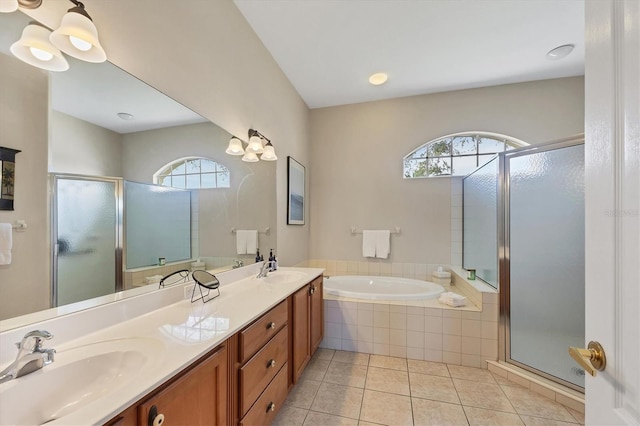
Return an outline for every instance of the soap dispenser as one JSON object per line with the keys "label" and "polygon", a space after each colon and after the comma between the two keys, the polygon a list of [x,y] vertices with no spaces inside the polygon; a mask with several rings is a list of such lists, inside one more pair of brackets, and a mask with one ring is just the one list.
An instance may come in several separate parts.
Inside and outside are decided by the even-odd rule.
{"label": "soap dispenser", "polygon": [[261,261],[261,258],[260,253],[258,248],[256,251],[256,255],[255,262],[257,263]]}

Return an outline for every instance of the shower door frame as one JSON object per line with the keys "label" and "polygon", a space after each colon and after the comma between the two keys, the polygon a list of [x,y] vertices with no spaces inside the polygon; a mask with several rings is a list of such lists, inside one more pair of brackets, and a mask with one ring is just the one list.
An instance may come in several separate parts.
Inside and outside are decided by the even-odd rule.
{"label": "shower door frame", "polygon": [[585,139],[584,134],[574,136],[538,145],[534,145],[500,154],[499,169],[500,176],[498,180],[498,230],[499,294],[500,300],[498,347],[499,360],[518,367],[577,391],[584,393],[584,388],[512,359],[510,348],[511,341],[510,336],[510,240],[509,224],[510,222],[509,173],[508,159],[526,155],[576,146],[584,144]]}
{"label": "shower door frame", "polygon": [[51,201],[51,279],[50,307],[58,307],[58,251],[59,247],[57,242],[58,236],[58,202],[57,183],[59,179],[74,180],[79,180],[114,183],[114,196],[116,208],[115,241],[114,251],[115,261],[115,283],[114,294],[123,290],[124,266],[124,227],[123,223],[124,217],[123,213],[124,187],[123,178],[103,176],[95,176],[64,173],[49,173]]}

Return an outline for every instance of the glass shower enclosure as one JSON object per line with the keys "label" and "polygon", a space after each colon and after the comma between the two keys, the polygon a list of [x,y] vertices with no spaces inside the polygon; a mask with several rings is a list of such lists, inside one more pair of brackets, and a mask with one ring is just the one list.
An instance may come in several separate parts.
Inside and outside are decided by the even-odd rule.
{"label": "glass shower enclosure", "polygon": [[584,389],[584,371],[579,369],[567,353],[568,346],[584,346],[584,141],[582,137],[547,144],[527,147],[500,154],[463,180],[463,267],[476,269],[478,277],[500,290],[501,306],[500,359],[577,390]]}

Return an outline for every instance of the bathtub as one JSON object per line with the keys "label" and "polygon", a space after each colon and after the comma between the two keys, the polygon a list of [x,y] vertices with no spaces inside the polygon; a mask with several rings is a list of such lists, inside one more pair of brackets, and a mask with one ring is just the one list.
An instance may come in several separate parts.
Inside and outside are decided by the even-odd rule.
{"label": "bathtub", "polygon": [[333,276],[324,278],[324,292],[331,295],[370,300],[408,300],[437,298],[445,289],[441,286],[431,282],[413,279],[381,276]]}

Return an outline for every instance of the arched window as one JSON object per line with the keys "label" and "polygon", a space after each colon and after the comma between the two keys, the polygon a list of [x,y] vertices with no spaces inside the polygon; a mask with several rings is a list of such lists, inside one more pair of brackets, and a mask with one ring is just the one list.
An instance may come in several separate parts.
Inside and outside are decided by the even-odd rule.
{"label": "arched window", "polygon": [[488,161],[497,153],[528,145],[528,144],[514,138],[498,134],[475,132],[464,132],[438,138],[422,145],[404,157],[403,177],[407,179],[440,176],[465,176]]}
{"label": "arched window", "polygon": [[230,188],[230,172],[226,167],[210,159],[197,157],[190,157],[177,160],[167,165],[154,174],[154,183],[161,185],[175,188],[190,189],[223,188]]}

